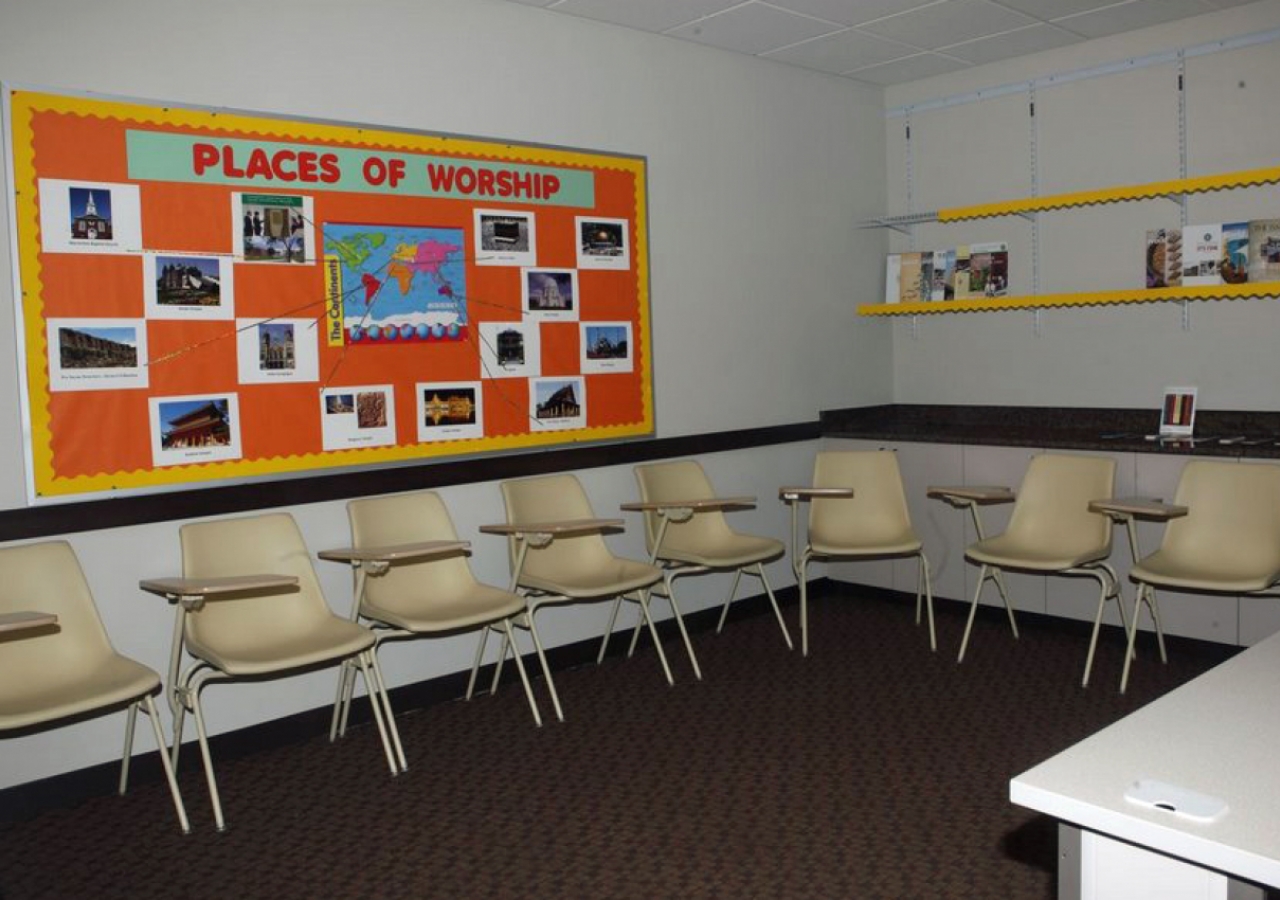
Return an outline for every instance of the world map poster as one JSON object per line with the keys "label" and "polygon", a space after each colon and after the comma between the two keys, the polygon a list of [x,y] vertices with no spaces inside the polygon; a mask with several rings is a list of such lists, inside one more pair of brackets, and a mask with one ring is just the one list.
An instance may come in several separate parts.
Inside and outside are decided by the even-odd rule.
{"label": "world map poster", "polygon": [[174,104],[3,87],[12,226],[28,494],[31,503],[200,486],[302,473],[650,435],[654,432],[645,159],[635,156]]}

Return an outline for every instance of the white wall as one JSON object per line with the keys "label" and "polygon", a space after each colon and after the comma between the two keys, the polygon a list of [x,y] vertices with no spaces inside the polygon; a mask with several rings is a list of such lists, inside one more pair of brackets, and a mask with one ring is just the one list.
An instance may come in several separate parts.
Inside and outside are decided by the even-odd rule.
{"label": "white wall", "polygon": [[[895,401],[909,403],[1124,407],[1155,408],[1165,385],[1198,385],[1201,409],[1274,409],[1280,361],[1272,346],[1280,321],[1280,303],[1275,298],[1190,304],[1190,330],[1183,330],[1181,303],[1044,310],[1038,337],[1031,311],[921,317],[914,333],[908,319],[883,321],[883,334],[892,333]],[[1036,157],[1041,195],[1179,178],[1177,64],[1170,62],[1036,89]],[[1033,161],[1028,96],[1025,92],[911,113],[911,208],[915,212],[1029,196]],[[1276,166],[1280,118],[1265,113],[1280,74],[1280,40],[1189,58],[1185,65],[1188,175],[1194,176]],[[886,109],[890,110],[1280,28],[1280,2],[1268,1],[886,90]],[[1040,214],[1040,293],[1134,288],[1142,285],[1145,230],[1179,224],[1179,207],[1164,199]],[[992,240],[1011,242],[1011,294],[1031,294],[1031,223],[1017,218],[918,227],[917,250]],[[1268,187],[1190,196],[1187,211],[1190,224],[1280,216],[1280,187]],[[889,213],[908,211],[905,118],[888,119]],[[907,238],[893,236],[893,250],[907,250]]]}
{"label": "white wall", "polygon": [[[885,140],[880,91],[784,66],[495,0],[367,0],[361,2],[133,0],[93,5],[64,0],[0,0],[0,77],[14,83],[645,154],[648,158],[651,263],[658,434],[675,436],[812,420],[824,408],[889,402],[892,350],[876,325],[855,319],[853,307],[876,298],[885,237],[853,226],[884,208]],[[167,657],[170,611],[136,589],[138,579],[178,573],[176,522],[72,534],[110,632],[120,649],[163,671]],[[808,478],[814,446],[802,444],[715,455],[704,460],[719,490],[760,496],[760,509],[739,515],[738,527],[785,538],[788,523],[775,488]],[[103,761],[118,751],[118,721],[5,742],[0,758],[0,788]],[[217,732],[324,705],[331,699],[331,677],[318,675],[250,688],[214,687],[209,692],[210,728]],[[475,541],[476,571],[490,582],[506,583],[505,548],[498,539],[476,535],[476,526],[504,517],[496,485],[487,482],[444,491],[462,535]],[[17,374],[12,367],[0,375],[0,510],[23,506]],[[398,646],[386,652],[393,685],[469,666],[471,641],[448,641],[442,647]],[[313,551],[348,542],[342,503],[293,507]],[[598,512],[605,516],[636,494],[629,466],[581,473]],[[604,607],[549,612],[544,638],[554,645],[600,633]],[[715,604],[728,584],[680,583],[686,611]],[[343,568],[323,563],[324,586],[333,607],[345,610],[350,586]],[[0,315],[0,359],[15,357],[13,321]],[[643,553],[638,519],[625,537],[611,539],[620,552]],[[0,262],[0,295],[9,299],[9,259]],[[785,564],[773,565],[776,584],[793,581]],[[7,222],[0,225],[0,243],[10,245]]]}

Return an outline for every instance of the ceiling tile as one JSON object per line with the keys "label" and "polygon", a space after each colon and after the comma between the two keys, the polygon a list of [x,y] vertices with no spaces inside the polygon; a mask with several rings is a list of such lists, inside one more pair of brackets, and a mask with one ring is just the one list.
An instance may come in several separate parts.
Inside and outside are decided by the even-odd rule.
{"label": "ceiling tile", "polygon": [[916,49],[851,29],[815,39],[774,52],[764,54],[767,58],[816,70],[837,74],[853,69],[882,63],[918,53]]}
{"label": "ceiling tile", "polygon": [[757,54],[806,40],[837,30],[835,26],[755,2],[751,2],[670,30],[669,35],[738,52]]}
{"label": "ceiling tile", "polygon": [[1132,0],[1128,2],[1075,16],[1058,19],[1057,24],[1087,38],[1103,37],[1208,12],[1211,10],[1199,0]]}
{"label": "ceiling tile", "polygon": [[1001,4],[1043,20],[1051,20],[1116,4],[1119,0],[998,0]]}
{"label": "ceiling tile", "polygon": [[865,25],[862,29],[874,34],[922,48],[933,49],[967,40],[975,39],[1033,24],[1037,21],[1023,14],[985,0],[946,0],[944,2]]}
{"label": "ceiling tile", "polygon": [[847,73],[847,77],[880,85],[890,85],[948,73],[966,68],[968,64],[930,53],[923,54]]}
{"label": "ceiling tile", "polygon": [[652,32],[662,32],[693,21],[736,5],[735,0],[643,0],[560,0],[552,9],[561,12]]}
{"label": "ceiling tile", "polygon": [[974,64],[982,64],[1061,47],[1084,39],[1051,25],[1035,25],[1030,27],[979,40],[946,47],[944,51],[947,55],[957,57]]}
{"label": "ceiling tile", "polygon": [[547,6],[557,1],[555,0],[512,0],[512,2],[523,3],[521,4],[536,6]]}
{"label": "ceiling tile", "polygon": [[900,13],[934,3],[939,0],[770,0],[771,5],[792,11],[817,17],[845,25],[856,25],[887,16]]}

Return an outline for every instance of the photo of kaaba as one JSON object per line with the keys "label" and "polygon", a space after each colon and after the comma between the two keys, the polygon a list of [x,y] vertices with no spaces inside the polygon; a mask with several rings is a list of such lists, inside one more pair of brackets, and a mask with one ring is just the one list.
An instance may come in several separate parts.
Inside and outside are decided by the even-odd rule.
{"label": "photo of kaaba", "polygon": [[425,428],[476,424],[476,392],[474,388],[453,388],[451,389],[428,389],[424,392],[423,415]]}
{"label": "photo of kaaba", "polygon": [[581,239],[582,253],[587,256],[613,257],[622,256],[624,245],[624,227],[622,223],[606,222],[583,222],[581,226]]}
{"label": "photo of kaaba", "polygon": [[59,327],[58,332],[58,349],[60,366],[65,369],[137,368],[138,363],[136,330],[128,327],[80,328]]}
{"label": "photo of kaaba", "polygon": [[527,252],[529,248],[529,220],[521,216],[497,216],[481,215],[481,249],[488,251],[515,252]]}

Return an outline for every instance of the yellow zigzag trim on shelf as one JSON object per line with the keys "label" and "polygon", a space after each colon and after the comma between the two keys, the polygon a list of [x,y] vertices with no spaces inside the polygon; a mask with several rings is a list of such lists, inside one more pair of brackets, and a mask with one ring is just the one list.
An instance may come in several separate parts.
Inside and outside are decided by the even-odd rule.
{"label": "yellow zigzag trim on shelf", "polygon": [[1269,297],[1280,297],[1280,281],[1228,285],[1121,290],[1086,293],[1078,292],[1032,296],[969,299],[902,304],[869,304],[858,307],[858,314],[864,316],[893,316],[1047,308],[1191,300],[1224,300]]}
{"label": "yellow zigzag trim on shelf", "polygon": [[1280,166],[1232,173],[1166,181],[1133,186],[1125,186],[945,209],[937,211],[937,222],[952,222],[1000,216],[1025,214],[1056,209],[1148,199],[1171,195],[1189,194],[1272,184],[1280,182]]}

